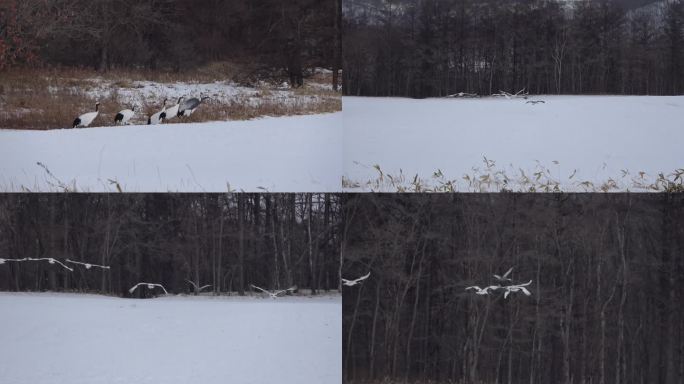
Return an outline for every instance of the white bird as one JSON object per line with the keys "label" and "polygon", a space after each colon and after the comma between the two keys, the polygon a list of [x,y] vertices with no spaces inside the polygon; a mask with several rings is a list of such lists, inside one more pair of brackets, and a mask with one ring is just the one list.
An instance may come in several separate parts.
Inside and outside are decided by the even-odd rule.
{"label": "white bird", "polygon": [[342,283],[346,286],[353,286],[368,278],[370,276],[371,272],[369,270],[368,274],[365,275],[354,280],[349,280],[342,278]]}
{"label": "white bird", "polygon": [[28,259],[29,258],[15,259],[10,259],[0,258],[0,264],[5,264],[7,262],[12,262],[27,261]]}
{"label": "white bird", "polygon": [[136,285],[129,289],[129,293],[131,293],[131,294],[135,291],[137,287],[142,285],[147,287],[149,289],[154,289],[154,287],[159,287],[163,289],[165,294],[169,294],[168,293],[164,287],[161,284],[149,283],[142,282],[137,284]]}
{"label": "white bird", "polygon": [[260,290],[265,293],[267,294],[274,299],[276,299],[279,295],[288,291],[293,291],[297,289],[297,285],[284,290],[274,291],[269,291],[254,285],[250,285],[254,288]]}
{"label": "white bird", "polygon": [[148,125],[152,125],[161,124],[166,117],[166,105],[167,99],[164,99],[163,104],[163,106],[162,110],[154,114],[148,118]]}
{"label": "white bird", "polygon": [[465,288],[465,290],[469,290],[474,289],[477,291],[475,293],[479,295],[485,295],[489,294],[489,290],[493,291],[497,289],[501,288],[501,286],[496,285],[494,286],[490,286],[483,288],[478,287],[480,286],[470,286]]}
{"label": "white bird", "polygon": [[524,284],[512,285],[504,287],[502,288],[506,290],[504,294],[504,298],[507,298],[510,293],[513,292],[522,292],[527,296],[531,296],[531,292],[525,288],[527,286],[531,284],[532,280],[528,281],[530,282]]}
{"label": "white bird", "polygon": [[67,263],[78,264],[83,265],[86,269],[90,269],[93,267],[95,267],[103,269],[110,269],[110,266],[99,265],[95,264],[79,262],[77,261],[73,261],[67,258],[66,261]]}
{"label": "white bird", "polygon": [[83,127],[88,127],[95,119],[99,113],[99,106],[100,104],[98,100],[95,105],[95,111],[82,114],[74,120],[72,128]]}
{"label": "white bird", "polygon": [[186,281],[192,285],[195,289],[196,292],[200,292],[204,289],[212,286],[210,285],[205,285],[200,287],[192,281],[185,279],[185,281]]}
{"label": "white bird", "polygon": [[119,111],[116,115],[114,120],[115,124],[119,124],[123,125],[127,124],[130,119],[134,116],[135,112],[135,107],[130,108],[132,109],[126,109]]}
{"label": "white bird", "polygon": [[513,269],[513,267],[511,267],[508,271],[501,276],[500,276],[496,274],[493,275],[497,280],[502,281],[512,281],[512,279],[508,278]]}
{"label": "white bird", "polygon": [[211,99],[207,95],[199,99],[195,98],[188,99],[181,104],[180,105],[177,113],[178,117],[186,117],[191,115],[199,106],[203,102],[207,99]]}
{"label": "white bird", "polygon": [[25,258],[29,261],[48,261],[48,263],[53,264],[57,263],[66,269],[70,271],[73,271],[73,269],[69,267],[57,260],[53,258],[32,258],[28,257],[30,258]]}
{"label": "white bird", "polygon": [[181,102],[184,98],[185,97],[180,97],[178,100],[176,105],[174,105],[166,110],[166,119],[169,120],[174,118],[177,117],[179,109]]}

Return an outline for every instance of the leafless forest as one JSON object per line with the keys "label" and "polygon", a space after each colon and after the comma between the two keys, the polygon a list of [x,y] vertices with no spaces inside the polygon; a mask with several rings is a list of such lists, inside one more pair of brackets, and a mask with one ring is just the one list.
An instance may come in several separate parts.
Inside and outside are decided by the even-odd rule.
{"label": "leafless forest", "polygon": [[[684,381],[684,237],[684,196],[680,194],[564,194],[541,195],[505,194],[479,195],[436,195],[372,194],[348,196],[344,204],[345,219],[342,246],[344,257],[343,276],[356,277],[371,271],[371,277],[355,287],[344,287],[343,364],[346,383],[391,382],[440,383],[680,383]],[[502,274],[513,266],[512,279],[517,282],[532,280],[530,297],[517,293],[505,299],[500,294],[478,295],[463,288],[473,285],[487,286],[496,282],[493,274]]]}
{"label": "leafless forest", "polygon": [[684,93],[684,3],[680,0],[511,0],[350,0],[344,2],[344,92],[349,95],[430,97],[443,96],[460,92],[490,95],[501,90],[515,93],[523,88],[534,94],[629,94],[670,95]]}
{"label": "leafless forest", "polygon": [[16,66],[52,66],[89,67],[104,71],[114,68],[138,68],[183,70],[214,61],[230,60],[245,64],[254,64],[252,70],[269,72],[282,69],[291,76],[300,77],[304,68],[323,67],[340,70],[340,34],[341,2],[332,0],[256,1],[240,0],[218,1],[164,0],[59,0],[37,1],[3,0],[0,4],[0,69]]}
{"label": "leafless forest", "polygon": [[[111,266],[110,270],[75,268],[72,273],[58,265],[45,262],[7,262],[0,265],[0,290],[27,291],[82,291],[124,295],[130,287],[141,281],[161,283],[172,293],[192,292],[193,288],[185,279],[200,285],[211,284],[209,291],[243,294],[253,284],[269,289],[284,289],[295,285],[312,293],[338,289],[340,200],[338,195],[306,194],[277,195],[273,194],[132,194],[118,195],[96,194],[1,194],[0,199],[0,258],[14,259],[27,257],[65,259]],[[145,290],[136,290],[135,295],[145,295]]]}

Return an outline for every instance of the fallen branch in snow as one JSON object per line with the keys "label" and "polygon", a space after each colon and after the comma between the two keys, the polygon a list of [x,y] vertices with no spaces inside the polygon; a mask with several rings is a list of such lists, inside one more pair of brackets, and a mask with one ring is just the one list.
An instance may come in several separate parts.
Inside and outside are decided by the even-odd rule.
{"label": "fallen branch in snow", "polygon": [[545,101],[543,100],[530,100],[526,102],[526,104],[530,104],[535,105],[539,103],[545,103]]}
{"label": "fallen branch in snow", "polygon": [[86,269],[91,269],[89,268],[95,267],[103,269],[110,269],[110,266],[99,265],[95,264],[79,262],[77,261],[73,261],[67,258],[66,261],[67,263],[78,264],[85,266]]}
{"label": "fallen branch in snow", "polygon": [[137,289],[137,287],[142,285],[147,287],[149,289],[154,289],[154,287],[159,287],[163,289],[165,294],[169,294],[168,293],[164,287],[160,284],[152,283],[149,283],[141,282],[129,289],[129,293],[133,294],[132,293]]}

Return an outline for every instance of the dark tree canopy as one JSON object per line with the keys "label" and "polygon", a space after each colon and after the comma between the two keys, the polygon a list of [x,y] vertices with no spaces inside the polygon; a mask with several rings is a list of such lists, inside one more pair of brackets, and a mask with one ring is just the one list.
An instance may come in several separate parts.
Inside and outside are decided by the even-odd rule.
{"label": "dark tree canopy", "polygon": [[683,1],[535,0],[506,1],[490,0],[350,0],[344,4],[344,92],[348,95],[383,96],[436,97],[462,92],[489,95],[500,90],[514,93],[524,88],[532,94],[631,94],[671,95],[684,93],[684,5]]}
{"label": "dark tree canopy", "polygon": [[295,71],[313,67],[334,68],[335,50],[336,2],[332,0],[209,0],[205,1],[185,0],[1,0],[0,5],[0,68],[12,65],[59,65],[89,67],[105,70],[115,67],[131,68],[168,68],[180,70],[214,61],[231,60],[248,64],[255,64],[263,70],[273,69]]}
{"label": "dark tree canopy", "polygon": [[8,262],[0,265],[0,290],[32,291],[51,290],[72,290],[124,295],[130,287],[139,282],[161,283],[172,293],[193,291],[187,279],[199,285],[210,284],[214,293],[237,292],[241,294],[252,284],[268,289],[283,289],[294,285],[307,290],[337,290],[339,283],[338,228],[340,220],[339,199],[334,195],[290,194],[286,195],[236,194],[131,194],[119,195],[97,194],[2,194],[0,198],[0,257],[18,259],[27,257],[69,259],[81,262],[111,266],[110,270],[76,268],[72,273],[57,265],[44,262]]}

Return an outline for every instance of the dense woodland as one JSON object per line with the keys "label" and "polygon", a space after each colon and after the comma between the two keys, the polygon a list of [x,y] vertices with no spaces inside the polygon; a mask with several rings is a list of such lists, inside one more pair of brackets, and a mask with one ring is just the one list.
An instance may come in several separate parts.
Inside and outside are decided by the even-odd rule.
{"label": "dense woodland", "polygon": [[[252,284],[268,289],[284,289],[295,285],[313,293],[338,289],[340,267],[339,238],[340,207],[338,196],[317,194],[201,194],[129,194],[121,195],[99,194],[2,194],[0,198],[0,258],[13,259],[26,257],[66,259],[111,266],[110,270],[88,269],[78,266],[71,273],[59,265],[41,261],[0,263],[0,290],[32,291],[51,290],[99,292],[116,295],[128,295],[127,290],[140,281],[161,283],[172,293],[194,292],[187,279],[199,285],[212,284],[208,291],[244,294]],[[135,291],[135,296],[151,294],[143,289]]]}
{"label": "dense woodland", "polygon": [[533,94],[628,94],[673,95],[684,93],[684,0],[639,1],[615,0],[506,0],[350,0],[344,2],[344,93],[350,95],[381,96],[438,97],[462,92],[490,95],[501,90],[513,93],[523,89]]}
{"label": "dense woodland", "polygon": [[[348,196],[344,206],[343,277],[357,277],[371,270],[371,277],[358,286],[344,288],[343,355],[345,382],[498,383],[684,383],[684,194],[596,194],[384,195],[370,194]],[[533,280],[530,297],[515,292],[505,300],[500,293],[482,296],[463,289],[471,285],[484,286],[495,283],[494,273],[502,274],[513,266],[512,279],[518,283]]]}
{"label": "dense woodland", "polygon": [[215,61],[230,60],[237,63],[254,65],[256,70],[271,75],[273,70],[286,72],[298,81],[303,71],[315,67],[331,68],[337,76],[341,63],[341,0],[214,0],[206,1],[184,0],[0,0],[0,69],[13,66],[49,66],[56,65],[98,68],[101,72],[111,68],[169,68],[181,70]]}

